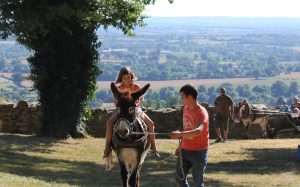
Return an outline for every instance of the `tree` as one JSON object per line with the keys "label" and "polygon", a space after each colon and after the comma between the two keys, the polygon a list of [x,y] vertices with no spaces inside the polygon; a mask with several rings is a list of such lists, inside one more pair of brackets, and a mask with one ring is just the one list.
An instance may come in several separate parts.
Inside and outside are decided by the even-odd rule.
{"label": "tree", "polygon": [[167,101],[166,102],[168,103],[166,103],[167,107],[171,107],[175,105],[178,105],[179,104],[179,100],[178,96],[172,95],[167,99]]}
{"label": "tree", "polygon": [[267,86],[263,85],[255,85],[257,86],[253,87],[252,91],[256,93],[268,93],[269,91]]}
{"label": "tree", "polygon": [[15,84],[19,86],[20,86],[22,81],[24,80],[24,76],[20,73],[13,73],[12,75],[12,79]]}
{"label": "tree", "polygon": [[290,84],[287,95],[287,96],[291,95],[289,96],[298,95],[299,91],[299,87],[297,82],[296,81],[292,81]]}
{"label": "tree", "polygon": [[246,98],[251,96],[252,94],[252,90],[251,92],[249,85],[247,84],[243,84],[245,85],[238,85],[236,88],[236,92],[240,95],[238,96],[245,97],[246,97]]}
{"label": "tree", "polygon": [[129,35],[133,34],[133,29],[137,26],[144,26],[143,20],[146,16],[142,13],[146,5],[153,4],[156,0],[134,0],[130,1],[124,0],[104,0],[100,1],[96,0],[17,0],[6,0],[0,2],[0,35],[4,40],[13,34],[19,43],[24,45],[30,50],[32,55],[27,59],[30,65],[31,71],[30,77],[33,82],[33,86],[37,91],[41,105],[42,117],[42,127],[41,131],[42,135],[61,138],[65,138],[71,135],[73,137],[85,137],[84,119],[88,113],[87,102],[93,98],[95,92],[96,78],[100,72],[97,66],[98,58],[98,53],[97,48],[101,46],[97,38],[96,32],[99,27],[106,29],[110,26],[116,27]]}
{"label": "tree", "polygon": [[257,68],[257,69],[253,71],[253,74],[256,80],[257,80],[261,79],[259,78],[262,77],[263,74],[261,69]]}
{"label": "tree", "polygon": [[0,70],[4,69],[6,65],[6,63],[5,59],[1,58],[0,61]]}
{"label": "tree", "polygon": [[203,92],[199,92],[198,101],[199,99],[200,103],[203,102],[207,102],[207,98],[208,98],[207,94]]}
{"label": "tree", "polygon": [[284,82],[280,81],[276,81],[276,82],[272,84],[271,89],[271,94],[272,96],[277,98],[278,97],[283,96],[287,96],[286,94],[288,90],[288,87]]}
{"label": "tree", "polygon": [[199,93],[207,94],[207,91],[205,86],[204,85],[200,85],[197,90],[198,90]]}
{"label": "tree", "polygon": [[175,91],[173,87],[163,87],[165,88],[161,88],[159,91],[160,99],[166,100],[171,96],[175,95],[174,93]]}

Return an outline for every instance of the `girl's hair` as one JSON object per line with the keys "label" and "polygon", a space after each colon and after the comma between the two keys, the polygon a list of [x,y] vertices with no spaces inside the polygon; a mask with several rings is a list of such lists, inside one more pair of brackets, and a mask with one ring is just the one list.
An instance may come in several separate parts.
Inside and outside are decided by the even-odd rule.
{"label": "girl's hair", "polygon": [[129,74],[131,76],[131,80],[133,81],[137,80],[137,78],[134,73],[129,66],[124,66],[126,67],[122,67],[119,72],[119,74],[115,82],[116,83],[121,83],[122,81],[122,76]]}

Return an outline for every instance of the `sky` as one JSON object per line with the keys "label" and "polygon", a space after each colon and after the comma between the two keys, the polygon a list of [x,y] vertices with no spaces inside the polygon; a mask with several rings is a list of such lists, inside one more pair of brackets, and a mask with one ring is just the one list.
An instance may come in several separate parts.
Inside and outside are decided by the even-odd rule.
{"label": "sky", "polygon": [[146,14],[150,16],[169,17],[180,16],[178,17],[193,16],[219,16],[242,17],[300,17],[300,0],[174,0],[174,4],[169,4],[168,0],[156,0],[155,5],[147,7]]}

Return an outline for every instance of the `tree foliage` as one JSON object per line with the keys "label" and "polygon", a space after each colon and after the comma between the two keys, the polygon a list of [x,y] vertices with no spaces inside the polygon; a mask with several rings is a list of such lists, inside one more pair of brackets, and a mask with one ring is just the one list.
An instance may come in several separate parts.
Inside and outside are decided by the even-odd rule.
{"label": "tree foliage", "polygon": [[3,0],[0,4],[0,34],[3,39],[13,36],[20,43],[27,47],[33,53],[28,59],[30,64],[31,72],[31,78],[38,93],[42,111],[42,135],[64,138],[70,135],[73,137],[80,137],[84,136],[84,130],[82,123],[85,118],[85,114],[89,113],[87,109],[87,102],[94,96],[96,85],[96,78],[100,72],[97,67],[98,57],[98,53],[97,48],[101,45],[97,37],[96,32],[99,27],[106,29],[110,26],[120,29],[127,35],[133,35],[132,30],[138,26],[144,26],[143,20],[146,16],[142,13],[146,5],[153,4],[155,0],[73,0]]}

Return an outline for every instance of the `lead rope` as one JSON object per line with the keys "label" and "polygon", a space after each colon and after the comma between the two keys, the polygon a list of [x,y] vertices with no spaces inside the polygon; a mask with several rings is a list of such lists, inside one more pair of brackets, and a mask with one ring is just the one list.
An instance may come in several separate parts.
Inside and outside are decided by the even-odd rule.
{"label": "lead rope", "polygon": [[[183,165],[182,156],[181,149],[180,147],[178,155],[179,157],[179,163],[182,176],[183,177],[180,177],[177,171],[177,168],[176,171],[176,175],[178,179],[183,181],[185,177],[184,176],[185,174],[183,169]],[[179,139],[179,146],[181,144],[181,140],[179,137],[178,141]]]}

